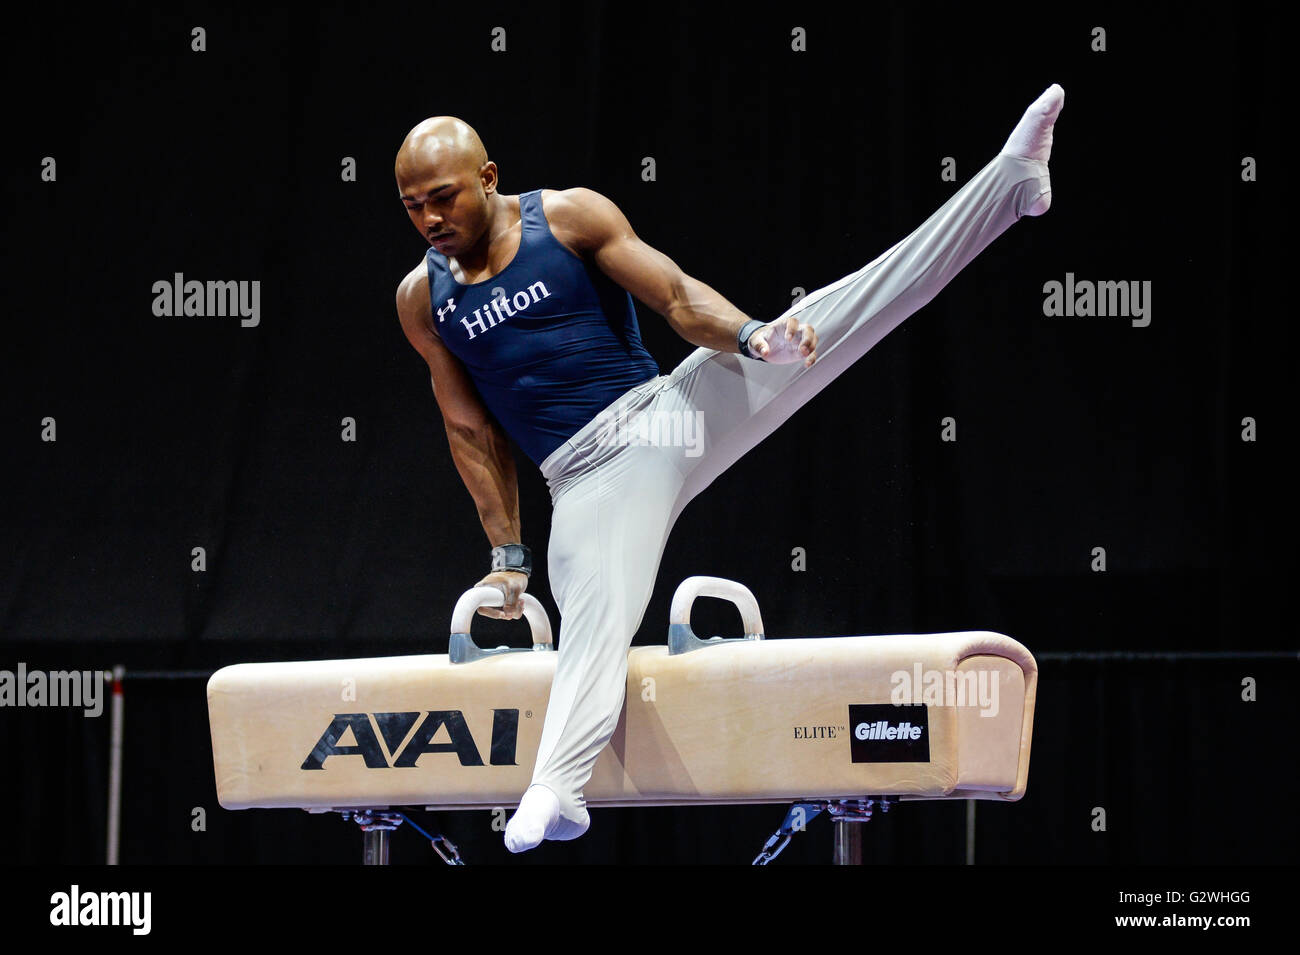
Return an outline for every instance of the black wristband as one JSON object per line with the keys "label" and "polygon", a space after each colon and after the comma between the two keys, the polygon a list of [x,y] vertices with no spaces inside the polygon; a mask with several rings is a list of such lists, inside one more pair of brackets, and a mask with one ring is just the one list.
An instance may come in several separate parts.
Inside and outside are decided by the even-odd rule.
{"label": "black wristband", "polygon": [[515,543],[494,547],[491,552],[491,572],[507,571],[520,572],[531,576],[532,563],[530,549],[524,545]]}
{"label": "black wristband", "polygon": [[762,321],[750,319],[738,330],[737,341],[739,353],[745,357],[761,361],[764,359],[751,353],[748,346],[748,342],[754,331],[765,325]]}

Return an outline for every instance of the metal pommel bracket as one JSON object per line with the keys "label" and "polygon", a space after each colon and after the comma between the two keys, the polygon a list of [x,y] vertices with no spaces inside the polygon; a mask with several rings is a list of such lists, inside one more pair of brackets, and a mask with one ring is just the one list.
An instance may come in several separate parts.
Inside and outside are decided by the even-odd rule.
{"label": "metal pommel bracket", "polygon": [[[740,583],[722,578],[707,576],[694,576],[684,579],[675,592],[671,604],[668,643],[670,656],[729,642],[759,641],[764,639],[764,630],[757,602],[751,591]],[[717,636],[704,640],[696,636],[689,624],[690,613],[694,600],[700,596],[716,597],[734,603],[741,614],[745,635],[738,638],[724,638]]]}
{"label": "metal pommel bracket", "polygon": [[537,599],[526,592],[521,597],[524,616],[530,627],[533,642],[530,648],[514,648],[503,646],[492,649],[479,648],[473,641],[470,631],[474,617],[481,606],[501,607],[505,601],[502,591],[496,587],[485,586],[470,589],[459,598],[453,612],[448,655],[452,664],[463,664],[507,653],[542,651],[553,651],[552,630],[545,610]]}

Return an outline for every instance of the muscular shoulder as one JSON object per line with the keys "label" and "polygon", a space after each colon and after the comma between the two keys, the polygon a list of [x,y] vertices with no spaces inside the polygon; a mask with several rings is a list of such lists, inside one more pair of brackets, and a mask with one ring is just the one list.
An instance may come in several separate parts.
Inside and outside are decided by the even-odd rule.
{"label": "muscular shoulder", "polygon": [[397,289],[396,302],[399,316],[404,326],[411,324],[426,326],[431,330],[432,326],[430,311],[430,296],[427,267],[423,261],[403,278]]}
{"label": "muscular shoulder", "polygon": [[598,192],[585,187],[576,187],[562,190],[543,189],[541,193],[543,209],[552,232],[560,242],[580,255],[595,252],[611,239],[634,234],[626,218],[614,202]]}

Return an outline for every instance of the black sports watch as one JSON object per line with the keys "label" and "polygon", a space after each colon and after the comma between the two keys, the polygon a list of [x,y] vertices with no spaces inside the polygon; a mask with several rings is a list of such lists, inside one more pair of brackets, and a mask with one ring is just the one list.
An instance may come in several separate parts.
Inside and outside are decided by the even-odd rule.
{"label": "black sports watch", "polygon": [[750,338],[757,329],[762,327],[767,323],[757,320],[750,319],[738,330],[737,341],[740,354],[748,358],[760,361],[764,360],[759,356],[755,355],[750,352],[748,344]]}
{"label": "black sports watch", "polygon": [[491,572],[506,571],[521,572],[527,575],[531,575],[532,564],[530,549],[524,545],[517,543],[513,543],[494,547],[491,551]]}

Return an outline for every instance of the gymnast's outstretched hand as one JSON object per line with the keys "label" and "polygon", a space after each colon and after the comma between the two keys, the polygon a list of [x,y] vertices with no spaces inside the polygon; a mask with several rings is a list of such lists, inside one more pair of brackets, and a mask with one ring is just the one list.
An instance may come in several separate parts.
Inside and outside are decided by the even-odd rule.
{"label": "gymnast's outstretched hand", "polygon": [[782,319],[778,319],[754,331],[749,340],[749,351],[766,362],[776,364],[785,364],[803,360],[806,366],[810,366],[816,361],[817,333],[810,325],[798,321],[796,315],[792,314]]}
{"label": "gymnast's outstretched hand", "polygon": [[522,596],[526,589],[529,575],[515,571],[497,571],[486,576],[477,583],[476,587],[495,587],[503,591],[504,603],[501,608],[483,606],[478,609],[478,613],[498,619],[517,619],[522,616]]}

